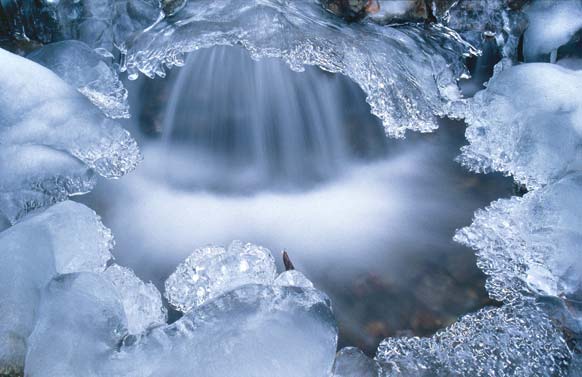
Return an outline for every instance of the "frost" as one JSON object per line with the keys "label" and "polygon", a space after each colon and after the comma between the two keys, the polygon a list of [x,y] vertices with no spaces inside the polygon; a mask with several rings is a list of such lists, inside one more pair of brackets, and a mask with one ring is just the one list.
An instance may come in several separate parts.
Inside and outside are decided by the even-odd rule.
{"label": "frost", "polygon": [[12,371],[19,371],[22,367],[26,350],[27,338],[35,324],[35,317],[39,296],[39,291],[56,273],[66,273],[78,271],[103,271],[108,260],[112,257],[110,251],[113,245],[113,239],[109,230],[103,226],[98,216],[91,210],[83,205],[67,201],[53,206],[41,213],[29,216],[0,234],[0,286],[2,291],[0,295],[0,367],[0,374]]}
{"label": "frost", "polygon": [[582,72],[572,71],[553,64],[541,63],[532,63],[515,66],[496,73],[489,83],[486,89],[476,94],[474,98],[468,101],[465,117],[469,126],[466,131],[466,137],[470,145],[463,147],[459,161],[473,171],[482,172],[497,171],[513,175],[517,181],[526,185],[530,190],[554,181],[571,170],[579,170],[582,165],[582,156],[579,151],[582,146],[582,105],[579,100],[579,95],[582,91]]}
{"label": "frost", "polygon": [[105,269],[104,275],[113,285],[121,298],[121,300],[127,320],[127,326],[130,334],[138,334],[153,326],[165,324],[167,320],[167,312],[163,305],[161,294],[151,282],[146,284],[137,277],[131,269],[114,264]]}
{"label": "frost", "polygon": [[582,242],[582,226],[580,218],[582,211],[582,202],[579,197],[582,190],[582,172],[566,176],[554,184],[527,194],[522,198],[501,199],[492,203],[486,210],[478,210],[471,226],[464,228],[457,232],[455,240],[475,249],[477,253],[479,267],[488,275],[487,288],[491,297],[501,301],[512,301],[523,297],[552,296],[576,301],[582,299],[582,261],[579,255]]}
{"label": "frost", "polygon": [[269,57],[279,57],[294,70],[301,71],[304,65],[316,65],[327,71],[340,73],[348,76],[362,88],[373,113],[382,120],[387,134],[394,137],[403,137],[406,130],[429,132],[437,128],[436,117],[445,115],[450,102],[459,99],[457,80],[465,71],[462,61],[464,55],[477,52],[465,43],[451,30],[438,25],[409,25],[398,27],[384,27],[371,23],[348,25],[327,12],[317,3],[309,1],[271,0],[200,0],[191,2],[175,16],[161,21],[131,39],[122,49],[126,56],[122,69],[127,70],[130,78],[136,78],[139,71],[150,77],[165,76],[164,66],[183,65],[183,53],[217,45],[243,45],[254,59]]}
{"label": "frost", "polygon": [[192,310],[174,324],[154,328],[139,336],[125,335],[125,319],[122,306],[105,280],[94,274],[82,273],[59,276],[43,291],[38,323],[30,339],[31,345],[27,355],[25,374],[30,377],[120,376],[138,376],[143,377],[166,376],[185,377],[190,376],[221,377],[235,374],[241,377],[293,376],[318,377],[328,375],[334,359],[337,337],[337,329],[326,297],[317,291],[310,289],[248,285],[233,290]]}
{"label": "frost", "polygon": [[13,222],[30,210],[48,205],[74,195],[90,191],[94,184],[93,170],[106,178],[116,178],[132,170],[141,158],[136,142],[117,123],[108,119],[86,99],[47,69],[35,63],[0,49],[0,106],[2,110],[0,118],[0,163],[3,167],[0,197],[0,210]]}
{"label": "frost", "polygon": [[272,284],[276,275],[276,268],[274,260],[268,249],[248,243],[244,244],[239,241],[233,241],[226,250],[222,247],[210,246],[196,249],[176,270],[167,280],[165,284],[165,296],[170,304],[180,311],[187,312],[194,307],[237,287],[247,284]]}
{"label": "frost", "polygon": [[548,59],[551,54],[561,46],[566,44],[578,31],[582,30],[582,3],[578,0],[564,0],[556,1],[534,0],[531,5],[525,8],[525,12],[528,16],[529,24],[524,36],[524,56],[527,61],[546,61],[555,60],[556,57]]}
{"label": "frost", "polygon": [[506,305],[500,308],[485,308],[476,313],[467,315],[446,329],[429,338],[389,338],[380,343],[376,358],[384,369],[383,376],[500,376],[567,376],[566,369],[571,356],[567,346],[560,332],[544,314],[533,306],[525,305]]}
{"label": "frost", "polygon": [[127,91],[118,77],[117,73],[110,65],[109,58],[104,57],[82,42],[71,40],[46,45],[28,55],[28,58],[50,69],[66,82],[75,88],[84,95],[95,105],[103,111],[105,115],[111,118],[129,118],[129,106],[127,100]]}

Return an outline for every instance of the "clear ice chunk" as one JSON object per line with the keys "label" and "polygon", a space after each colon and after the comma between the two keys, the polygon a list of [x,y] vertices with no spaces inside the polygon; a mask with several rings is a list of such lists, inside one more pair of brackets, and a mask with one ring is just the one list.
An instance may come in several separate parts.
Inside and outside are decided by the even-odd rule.
{"label": "clear ice chunk", "polygon": [[40,145],[19,145],[1,146],[0,151],[0,211],[10,222],[14,222],[26,214],[30,209],[41,208],[67,199],[69,195],[83,194],[92,190],[96,182],[94,171],[79,160],[71,157],[68,153]]}
{"label": "clear ice chunk", "polygon": [[277,376],[282,377],[319,377],[328,375],[332,368],[337,342],[337,328],[326,296],[315,290],[290,287],[251,285],[240,287],[195,308],[171,325],[156,327],[138,336],[125,334],[125,320],[122,306],[110,292],[99,275],[81,273],[57,277],[43,293],[39,322],[31,337],[31,344],[26,361],[26,375],[31,377],[122,376],[156,377],[160,376],[187,377],[191,376],[220,377],[232,376],[243,377]]}
{"label": "clear ice chunk", "polygon": [[582,90],[582,72],[569,70],[554,64],[544,63],[531,63],[514,66],[496,73],[485,89],[477,93],[474,98],[467,101],[465,116],[468,127],[465,135],[470,144],[462,148],[462,155],[457,159],[472,171],[481,172],[498,171],[512,176],[519,182],[524,184],[530,189],[534,189],[558,179],[569,171],[582,169],[582,156],[579,151],[582,146],[582,105],[578,97]]}
{"label": "clear ice chunk", "polygon": [[108,260],[112,257],[110,251],[113,245],[113,239],[110,231],[104,227],[99,218],[92,210],[82,204],[66,201],[55,205],[40,213],[29,215],[20,222],[0,233],[0,286],[2,291],[0,297],[0,374],[21,371],[26,350],[27,339],[34,326],[40,288],[45,286],[52,277],[59,273],[67,273],[77,271],[87,271],[98,272],[103,271]]}
{"label": "clear ice chunk", "polygon": [[[0,143],[3,149],[0,159],[6,170],[0,172],[2,176],[1,211],[13,221],[28,211],[64,198],[68,195],[80,194],[90,190],[94,183],[91,177],[93,170],[106,178],[116,178],[132,170],[141,159],[137,144],[128,133],[115,122],[107,118],[84,97],[49,70],[36,63],[0,49],[0,105],[2,109],[0,119]],[[20,168],[27,169],[27,178],[9,163],[11,157]],[[65,173],[69,167],[72,173]],[[20,203],[23,208],[15,208]],[[83,169],[81,163],[88,168]]]}
{"label": "clear ice chunk", "polygon": [[491,297],[497,300],[509,302],[527,297],[551,296],[578,301],[582,301],[582,260],[579,255],[582,245],[582,202],[579,197],[582,190],[582,172],[566,176],[557,182],[535,191],[526,194],[521,198],[501,199],[494,202],[486,209],[477,211],[471,225],[457,232],[455,240],[476,250],[479,266],[488,277],[486,287]]}
{"label": "clear ice chunk", "polygon": [[366,356],[359,348],[349,347],[343,348],[337,353],[331,377],[377,377],[381,376],[381,368],[376,361]]}
{"label": "clear ice chunk", "polygon": [[[36,325],[28,340],[29,344],[26,360],[24,374],[31,377],[62,377],[107,375],[112,376],[135,376],[139,374],[101,374],[107,365],[109,359],[127,331],[124,309],[112,284],[100,274],[88,273],[61,274],[51,280],[41,292]],[[141,365],[134,365],[137,370]]]}
{"label": "clear ice chunk", "polygon": [[545,61],[556,60],[551,58],[552,52],[557,50],[560,46],[564,45],[578,32],[582,29],[582,2],[579,0],[561,0],[557,1],[535,0],[524,10],[527,15],[529,22],[524,34],[523,47],[523,52],[526,62]]}
{"label": "clear ice chunk", "polygon": [[279,57],[295,71],[302,71],[305,65],[315,65],[326,71],[344,74],[358,84],[366,94],[372,112],[382,120],[387,134],[394,137],[403,137],[406,130],[429,132],[437,128],[436,117],[446,114],[450,103],[459,99],[457,79],[466,72],[462,56],[478,53],[453,31],[441,25],[403,25],[399,27],[384,27],[371,22],[360,24],[348,24],[328,12],[314,1],[268,0],[199,0],[188,2],[184,9],[172,17],[160,21],[120,46],[126,57],[121,69],[128,71],[129,78],[136,78],[139,72],[151,77],[165,75],[164,67],[182,66],[184,53],[218,45],[243,45],[254,59]]}
{"label": "clear ice chunk", "polygon": [[268,285],[273,284],[276,274],[276,268],[274,260],[268,249],[250,243],[244,244],[239,241],[233,241],[228,248],[209,246],[197,249],[187,258],[165,282],[165,296],[171,305],[182,312],[186,312],[199,305],[230,290],[246,284],[263,284]]}
{"label": "clear ice chunk", "polygon": [[46,45],[30,53],[27,58],[36,62],[50,69],[66,82],[88,98],[91,102],[102,110],[107,117],[114,118],[129,118],[128,93],[119,79],[117,72],[111,67],[111,59],[100,54],[81,41],[67,40]]}
{"label": "clear ice chunk", "polygon": [[446,329],[439,332],[430,338],[388,338],[381,342],[377,352],[376,359],[383,367],[383,376],[426,376],[460,377],[465,376],[497,376],[501,377],[520,376],[566,376],[571,355],[561,332],[542,311],[531,305],[512,304],[497,308],[485,308],[476,313],[465,316]]}
{"label": "clear ice chunk", "polygon": [[167,311],[163,305],[161,294],[158,290],[151,282],[145,283],[137,277],[131,269],[113,264],[104,271],[104,276],[110,281],[117,291],[121,299],[127,320],[127,327],[130,334],[139,334],[151,327],[167,323]]}
{"label": "clear ice chunk", "polygon": [[278,275],[274,282],[274,285],[283,286],[291,286],[305,288],[313,288],[314,286],[312,282],[302,273],[296,270],[289,270],[285,271]]}

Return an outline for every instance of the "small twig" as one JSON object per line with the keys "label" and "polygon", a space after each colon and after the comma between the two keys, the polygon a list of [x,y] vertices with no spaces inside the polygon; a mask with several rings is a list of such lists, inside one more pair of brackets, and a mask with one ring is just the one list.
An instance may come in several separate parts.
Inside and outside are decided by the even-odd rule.
{"label": "small twig", "polygon": [[286,271],[292,270],[296,269],[295,268],[287,252],[288,251],[283,250],[283,260],[284,266]]}

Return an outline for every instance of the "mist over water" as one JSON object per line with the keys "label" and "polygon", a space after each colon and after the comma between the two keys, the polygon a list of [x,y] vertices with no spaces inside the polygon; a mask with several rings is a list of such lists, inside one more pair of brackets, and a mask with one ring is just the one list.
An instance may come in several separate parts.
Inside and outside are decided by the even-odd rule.
{"label": "mist over water", "polygon": [[[175,72],[163,91],[154,93],[146,84],[134,106],[144,114],[155,110],[147,102],[158,96],[157,124],[150,128],[141,121],[132,125],[134,134],[142,133],[143,164],[121,181],[101,181],[96,191],[83,200],[96,208],[115,235],[117,262],[132,267],[139,276],[162,287],[166,277],[196,248],[210,243],[228,245],[234,238],[266,246],[275,254],[287,249],[296,267],[332,298],[343,334],[343,342],[371,349],[377,345],[377,339],[405,330],[424,336],[459,315],[482,305],[485,299],[481,276],[474,264],[472,252],[451,242],[454,229],[469,224],[474,210],[510,193],[511,181],[494,176],[473,176],[452,161],[463,142],[464,124],[445,120],[435,135],[412,135],[405,141],[386,141],[379,121],[370,114],[362,92],[344,77],[309,68],[304,72],[293,72],[279,60],[252,61],[241,48],[219,47],[191,54],[185,67]],[[156,136],[145,137],[145,128]]]}

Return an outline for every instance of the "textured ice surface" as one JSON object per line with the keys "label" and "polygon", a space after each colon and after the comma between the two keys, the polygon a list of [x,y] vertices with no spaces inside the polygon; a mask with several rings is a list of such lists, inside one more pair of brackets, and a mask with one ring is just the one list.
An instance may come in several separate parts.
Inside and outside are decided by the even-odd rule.
{"label": "textured ice surface", "polygon": [[129,106],[127,100],[127,91],[118,77],[117,73],[111,66],[111,60],[112,56],[108,57],[101,55],[84,43],[76,40],[67,40],[46,45],[26,56],[30,59],[50,69],[66,82],[74,87],[105,113],[109,118],[129,118]]}
{"label": "textured ice surface", "polygon": [[0,144],[0,211],[12,222],[26,214],[29,210],[41,207],[65,200],[69,195],[82,194],[91,190],[95,184],[95,173],[78,159],[71,157],[68,153],[40,145],[12,145],[8,146]]}
{"label": "textured ice surface", "polygon": [[582,1],[578,0],[561,0],[557,1],[535,0],[524,10],[528,17],[529,23],[524,35],[524,46],[523,50],[525,61],[545,61],[556,60],[551,58],[552,51],[556,50],[561,46],[565,44],[573,37],[576,32],[582,30]]}
{"label": "textured ice surface", "polygon": [[482,172],[497,171],[513,175],[516,180],[527,185],[530,190],[556,180],[570,170],[579,170],[582,166],[582,105],[579,98],[582,91],[582,72],[569,70],[554,64],[542,63],[530,63],[511,67],[495,74],[486,89],[476,94],[474,98],[468,101],[466,120],[469,126],[466,131],[466,137],[470,144],[462,148],[462,154],[459,158],[460,162],[474,171]]}
{"label": "textured ice surface", "polygon": [[126,52],[124,67],[134,79],[140,71],[149,76],[165,76],[164,66],[183,65],[183,53],[216,45],[243,45],[254,58],[279,57],[295,70],[302,71],[304,65],[316,65],[327,71],[341,73],[348,76],[360,86],[366,94],[373,113],[382,120],[389,136],[402,137],[407,129],[428,132],[437,128],[436,116],[447,114],[447,104],[459,98],[456,80],[465,72],[461,57],[474,51],[452,31],[439,25],[412,25],[397,27],[383,27],[371,22],[362,24],[346,24],[313,1],[269,0],[200,0],[189,2],[187,6],[173,17],[163,20],[132,39],[123,48]]}
{"label": "textured ice surface", "polygon": [[18,370],[22,368],[26,345],[26,340],[33,328],[40,289],[56,274],[78,271],[102,271],[111,257],[110,250],[114,244],[110,231],[103,226],[99,218],[93,211],[81,204],[67,201],[55,205],[40,213],[26,217],[19,223],[9,228],[0,234],[0,374],[9,370]]}
{"label": "textured ice surface", "polygon": [[381,375],[381,369],[377,362],[369,358],[359,349],[352,347],[344,347],[337,353],[332,373],[332,377],[377,377]]}
{"label": "textured ice surface", "polygon": [[[108,280],[98,274],[91,273],[62,274],[53,279],[41,292],[36,325],[29,339],[29,348],[26,356],[25,375],[32,377],[106,376],[123,375],[103,373],[114,351],[127,331],[126,320],[123,307],[114,288]],[[141,365],[134,365],[137,370]]]}
{"label": "textured ice surface", "polygon": [[457,232],[455,240],[473,248],[477,251],[479,267],[488,275],[487,288],[491,297],[501,301],[511,301],[526,296],[534,297],[538,295],[566,298],[576,301],[582,300],[582,259],[580,255],[582,248],[582,202],[580,195],[582,191],[582,172],[566,176],[557,182],[527,194],[522,198],[500,199],[485,209],[476,212],[472,225]]}
{"label": "textured ice surface", "polygon": [[116,289],[118,294],[121,299],[127,320],[127,327],[130,334],[138,334],[153,326],[165,324],[167,320],[167,312],[163,305],[161,295],[157,288],[150,282],[146,284],[138,278],[133,271],[125,267],[114,264],[105,269],[104,275]]}
{"label": "textured ice surface", "polygon": [[480,49],[488,39],[494,39],[499,47],[502,55],[515,60],[520,37],[527,26],[527,18],[520,10],[520,2],[509,0],[460,1],[448,0],[438,0],[429,2],[438,21],[458,32],[464,39]]}
{"label": "textured ice surface", "polygon": [[313,288],[314,286],[312,282],[302,273],[296,270],[288,270],[290,271],[285,271],[280,274],[277,277],[274,282],[274,285],[285,286],[292,286],[306,288]]}
{"label": "textured ice surface", "polygon": [[26,358],[26,375],[32,377],[121,376],[157,377],[161,376],[186,377],[195,375],[208,377],[293,376],[319,377],[329,375],[336,350],[337,330],[327,298],[316,290],[287,287],[271,287],[259,285],[248,285],[238,288],[195,308],[173,324],[155,328],[139,336],[125,336],[125,319],[122,306],[99,275],[83,273],[61,276],[52,281],[43,294],[38,323],[31,337],[31,346]]}
{"label": "textured ice surface", "polygon": [[485,308],[476,313],[467,315],[446,329],[439,332],[431,338],[389,338],[380,343],[376,358],[384,369],[384,376],[522,376],[566,376],[567,363],[570,359],[570,353],[560,332],[544,314],[533,306],[521,305],[506,305],[500,308]]}
{"label": "textured ice surface", "polygon": [[215,246],[209,246],[197,249],[187,258],[165,282],[165,296],[170,304],[182,312],[186,312],[199,305],[230,290],[246,284],[272,284],[276,275],[276,268],[274,260],[269,250],[260,246],[254,245],[249,243],[245,244],[239,241],[233,241],[227,249]]}
{"label": "textured ice surface", "polygon": [[110,178],[118,177],[133,169],[141,157],[136,142],[117,123],[104,117],[102,113],[80,94],[47,69],[33,62],[0,49],[0,144],[1,148],[0,159],[2,180],[0,186],[0,210],[13,222],[31,209],[42,207],[73,195],[89,191],[94,185],[93,170],[103,176]]}

